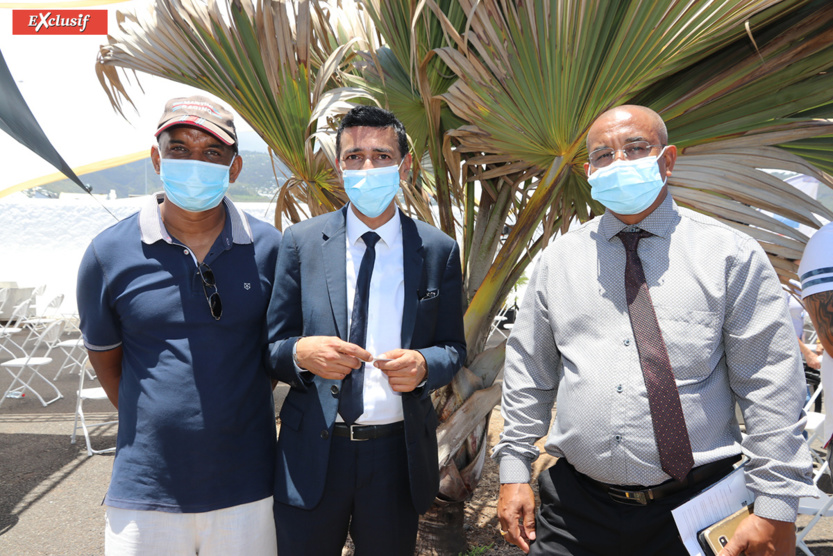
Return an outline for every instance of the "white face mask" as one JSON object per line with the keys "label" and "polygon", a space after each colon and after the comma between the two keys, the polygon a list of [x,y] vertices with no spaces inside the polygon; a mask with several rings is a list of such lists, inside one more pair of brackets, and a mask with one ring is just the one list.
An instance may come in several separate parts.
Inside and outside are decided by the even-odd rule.
{"label": "white face mask", "polygon": [[626,215],[639,214],[648,208],[657,198],[666,181],[661,174],[658,163],[666,148],[665,146],[656,157],[647,157],[635,160],[616,160],[611,164],[592,173],[588,178],[591,188],[591,197],[599,202],[614,213]]}
{"label": "white face mask", "polygon": [[400,180],[399,169],[403,161],[399,165],[361,170],[342,170],[342,176],[345,190],[351,203],[364,215],[371,218],[379,217],[388,207],[398,191],[400,186]]}

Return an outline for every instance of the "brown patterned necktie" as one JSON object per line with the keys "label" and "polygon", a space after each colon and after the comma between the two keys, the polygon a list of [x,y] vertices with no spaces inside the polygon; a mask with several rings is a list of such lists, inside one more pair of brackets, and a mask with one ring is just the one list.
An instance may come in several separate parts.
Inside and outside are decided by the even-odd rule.
{"label": "brown patterned necktie", "polygon": [[651,415],[662,468],[667,474],[680,481],[684,479],[693,466],[693,456],[679,396],[665,343],[663,339],[649,293],[641,261],[637,252],[638,241],[653,234],[641,230],[636,232],[621,232],[617,234],[624,244],[627,255],[625,274],[626,292],[629,314],[647,390]]}

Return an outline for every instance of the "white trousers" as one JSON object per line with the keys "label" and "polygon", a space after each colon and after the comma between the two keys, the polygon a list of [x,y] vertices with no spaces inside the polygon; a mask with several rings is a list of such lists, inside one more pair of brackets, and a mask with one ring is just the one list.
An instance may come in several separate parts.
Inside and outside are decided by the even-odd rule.
{"label": "white trousers", "polygon": [[199,513],[175,513],[106,507],[105,556],[275,556],[277,551],[275,525],[273,515],[273,499],[271,496],[263,500],[222,509]]}

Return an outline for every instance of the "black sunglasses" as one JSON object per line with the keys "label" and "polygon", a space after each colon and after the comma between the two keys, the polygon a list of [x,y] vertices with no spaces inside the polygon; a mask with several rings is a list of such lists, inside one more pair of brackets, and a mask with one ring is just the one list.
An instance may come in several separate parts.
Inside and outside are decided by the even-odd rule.
{"label": "black sunglasses", "polygon": [[[219,320],[222,315],[222,303],[217,288],[214,274],[210,267],[204,263],[198,264],[198,272],[203,283],[204,294],[209,306],[211,314],[215,320]],[[213,288],[213,292],[209,293],[209,288]]]}

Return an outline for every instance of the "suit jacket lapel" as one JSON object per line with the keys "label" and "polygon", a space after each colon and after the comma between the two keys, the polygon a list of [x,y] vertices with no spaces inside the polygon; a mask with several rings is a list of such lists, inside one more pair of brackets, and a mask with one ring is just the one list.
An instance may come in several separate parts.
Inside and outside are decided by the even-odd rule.
{"label": "suit jacket lapel", "polygon": [[333,314],[337,329],[337,335],[347,342],[349,333],[348,324],[346,290],[346,212],[346,207],[333,213],[323,230],[322,257],[325,262],[327,289]]}
{"label": "suit jacket lapel", "polygon": [[401,339],[402,348],[406,349],[410,348],[414,330],[419,299],[419,289],[424,260],[423,245],[415,224],[410,218],[400,211],[402,227],[403,247],[404,299]]}

